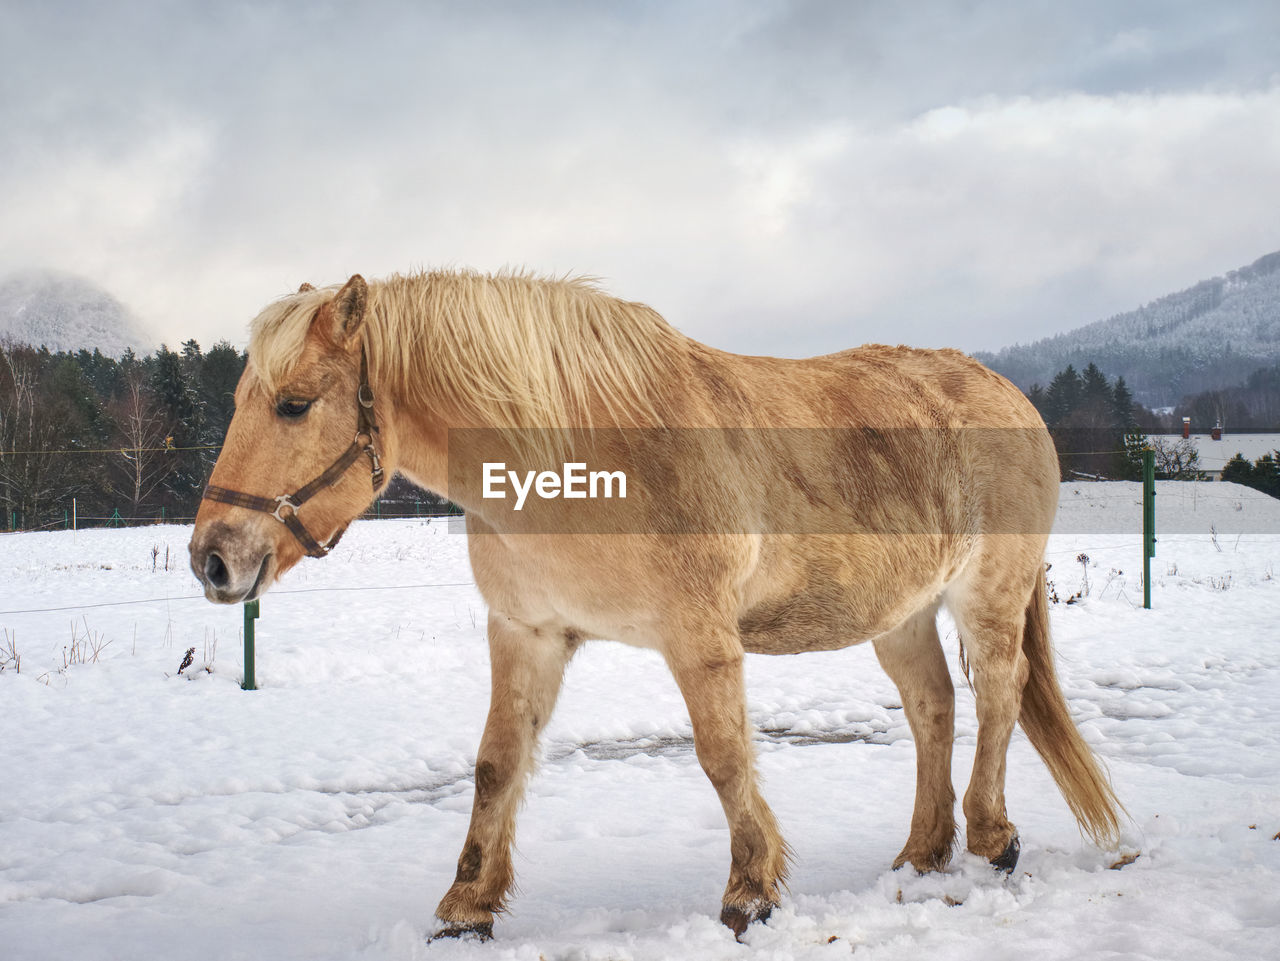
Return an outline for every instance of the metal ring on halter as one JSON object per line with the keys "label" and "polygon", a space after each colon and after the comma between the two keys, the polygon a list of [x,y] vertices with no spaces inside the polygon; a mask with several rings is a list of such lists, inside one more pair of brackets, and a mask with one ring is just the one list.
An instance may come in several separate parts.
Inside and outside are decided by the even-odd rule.
{"label": "metal ring on halter", "polygon": [[281,515],[281,511],[287,507],[290,509],[291,515],[296,516],[299,505],[292,500],[292,495],[287,494],[275,496],[277,507],[272,513],[273,517],[282,523],[287,523],[285,517]]}

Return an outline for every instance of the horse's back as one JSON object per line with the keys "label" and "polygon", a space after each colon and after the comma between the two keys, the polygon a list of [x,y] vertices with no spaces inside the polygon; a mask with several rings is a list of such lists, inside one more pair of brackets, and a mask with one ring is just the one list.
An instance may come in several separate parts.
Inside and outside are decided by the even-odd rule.
{"label": "horse's back", "polygon": [[720,354],[724,369],[738,376],[747,387],[740,392],[756,412],[766,411],[795,426],[939,427],[1044,428],[1043,421],[1028,400],[1012,383],[962,352],[952,349],[926,349],[875,344],[800,360]]}

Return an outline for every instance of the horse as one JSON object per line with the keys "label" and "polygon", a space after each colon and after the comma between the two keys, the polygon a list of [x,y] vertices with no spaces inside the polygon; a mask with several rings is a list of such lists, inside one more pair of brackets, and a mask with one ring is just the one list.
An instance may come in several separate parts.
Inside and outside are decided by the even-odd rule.
{"label": "horse", "polygon": [[[1005,804],[1006,753],[1016,721],[1040,754],[1083,833],[1104,848],[1117,842],[1122,808],[1097,759],[1075,728],[1056,675],[1048,628],[1044,552],[1057,504],[1059,471],[1054,446],[1037,411],[1011,383],[958,351],[872,345],[805,360],[731,354],[684,336],[648,306],[611,297],[592,279],[449,269],[301,289],[266,306],[252,323],[247,364],[236,391],[236,409],[193,527],[190,564],[211,602],[252,600],[305,555],[323,557],[395,473],[463,507],[473,577],[487,605],[492,696],[475,763],[473,809],[454,879],[438,906],[436,936],[489,937],[511,894],[516,813],[569,659],[588,640],[609,639],[656,649],[670,668],[691,717],[696,757],[719,797],[730,831],[730,866],[719,918],[739,938],[778,905],[792,856],[758,784],[744,689],[744,653],[779,655],[840,648],[868,641],[898,691],[917,750],[916,790],[909,834],[892,867],[941,871],[958,845],[951,763],[955,694],[935,621],[941,605],[955,618],[978,721],[976,756],[962,805],[968,851],[1011,873],[1021,845]],[[587,490],[587,466],[628,483],[611,497]]]}

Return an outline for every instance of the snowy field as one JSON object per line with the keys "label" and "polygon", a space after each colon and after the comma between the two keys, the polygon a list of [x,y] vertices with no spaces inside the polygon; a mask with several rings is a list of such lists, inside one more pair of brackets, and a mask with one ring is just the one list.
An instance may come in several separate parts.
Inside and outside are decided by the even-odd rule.
{"label": "snowy field", "polygon": [[[748,657],[749,696],[765,790],[796,853],[789,894],[767,926],[755,926],[740,945],[716,919],[728,865],[728,834],[717,798],[692,754],[689,719],[658,655],[608,643],[588,645],[573,662],[519,826],[517,864],[520,892],[490,943],[427,942],[434,906],[452,879],[471,807],[472,767],[489,696],[484,609],[466,566],[465,536],[440,521],[364,522],[351,527],[333,558],[305,561],[262,601],[255,692],[242,692],[241,610],[204,603],[186,566],[188,527],[0,535],[0,959],[521,959],[1155,958],[1280,958],[1280,500],[1227,484],[1159,484],[1160,539],[1153,565],[1153,611],[1142,611],[1139,485],[1065,484],[1049,575],[1061,600],[1051,612],[1064,687],[1084,733],[1105,760],[1131,817],[1119,850],[1100,851],[1083,840],[1043,766],[1019,731],[1010,750],[1008,804],[1024,845],[1016,873],[1005,879],[962,853],[944,875],[888,870],[908,831],[915,756],[902,710],[870,647],[784,658]],[[963,791],[977,727],[949,622],[942,626],[959,694],[955,777]],[[184,652],[195,647],[194,664],[177,674]]]}

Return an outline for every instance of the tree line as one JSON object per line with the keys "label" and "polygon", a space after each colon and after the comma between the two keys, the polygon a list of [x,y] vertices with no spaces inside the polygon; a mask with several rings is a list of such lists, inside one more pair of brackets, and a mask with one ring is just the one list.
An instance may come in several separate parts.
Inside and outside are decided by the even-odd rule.
{"label": "tree line", "polygon": [[[196,340],[187,340],[176,352],[165,346],[142,358],[129,351],[116,360],[97,351],[55,352],[19,344],[0,344],[0,529],[61,527],[74,498],[81,524],[192,519],[234,410],[234,391],[248,357],[224,340],[204,352]],[[1112,380],[1092,362],[1079,372],[1069,364],[1044,387],[1034,384],[1027,394],[1048,425],[1058,451],[1063,478],[1139,479],[1142,448],[1155,448],[1159,476],[1183,479],[1200,476],[1194,448],[1177,440],[1151,435],[1174,429],[1186,412],[1201,431],[1218,422],[1236,428],[1280,422],[1280,366],[1255,372],[1241,388],[1191,396],[1172,411],[1158,414],[1136,403],[1122,376]],[[1224,477],[1280,497],[1279,452],[1253,462],[1231,462]],[[434,511],[446,505],[440,499],[398,478],[380,500]]]}
{"label": "tree line", "polygon": [[[112,523],[130,524],[166,520],[180,522],[192,520],[234,411],[234,392],[248,357],[224,340],[204,352],[196,340],[187,340],[176,352],[163,345],[150,355],[140,357],[130,351],[117,360],[94,350],[65,352],[0,341],[0,530],[58,528],[69,522],[73,500],[79,525],[90,526]],[[373,511],[380,513],[384,504],[432,513],[448,507],[441,499],[398,478],[384,491]]]}
{"label": "tree line", "polygon": [[[1091,361],[1080,373],[1070,364],[1056,374],[1047,388],[1035,383],[1026,393],[1047,424],[1058,452],[1062,479],[1085,477],[1132,480],[1141,479],[1143,449],[1153,449],[1157,476],[1162,479],[1203,479],[1195,444],[1176,435],[1184,417],[1191,417],[1196,433],[1205,433],[1216,425],[1238,430],[1264,428],[1280,423],[1280,365],[1253,372],[1242,387],[1202,392],[1186,397],[1175,408],[1157,412],[1135,402],[1122,376],[1112,381]],[[1238,455],[1225,467],[1222,477],[1280,498],[1280,450],[1250,462]]]}
{"label": "tree line", "polygon": [[1058,453],[1062,479],[1081,477],[1137,480],[1142,474],[1142,449],[1147,445],[1141,427],[1148,411],[1136,403],[1122,376],[1112,381],[1091,361],[1081,373],[1069,364],[1055,375],[1047,388],[1035,383],[1026,394],[1048,426]]}
{"label": "tree line", "polygon": [[73,500],[87,524],[114,518],[124,521],[192,517],[234,409],[234,390],[245,364],[245,355],[223,340],[205,353],[196,340],[187,340],[177,352],[165,346],[142,358],[128,350],[119,360],[88,350],[54,352],[21,344],[0,344],[0,506],[5,512],[3,527],[59,527]]}

